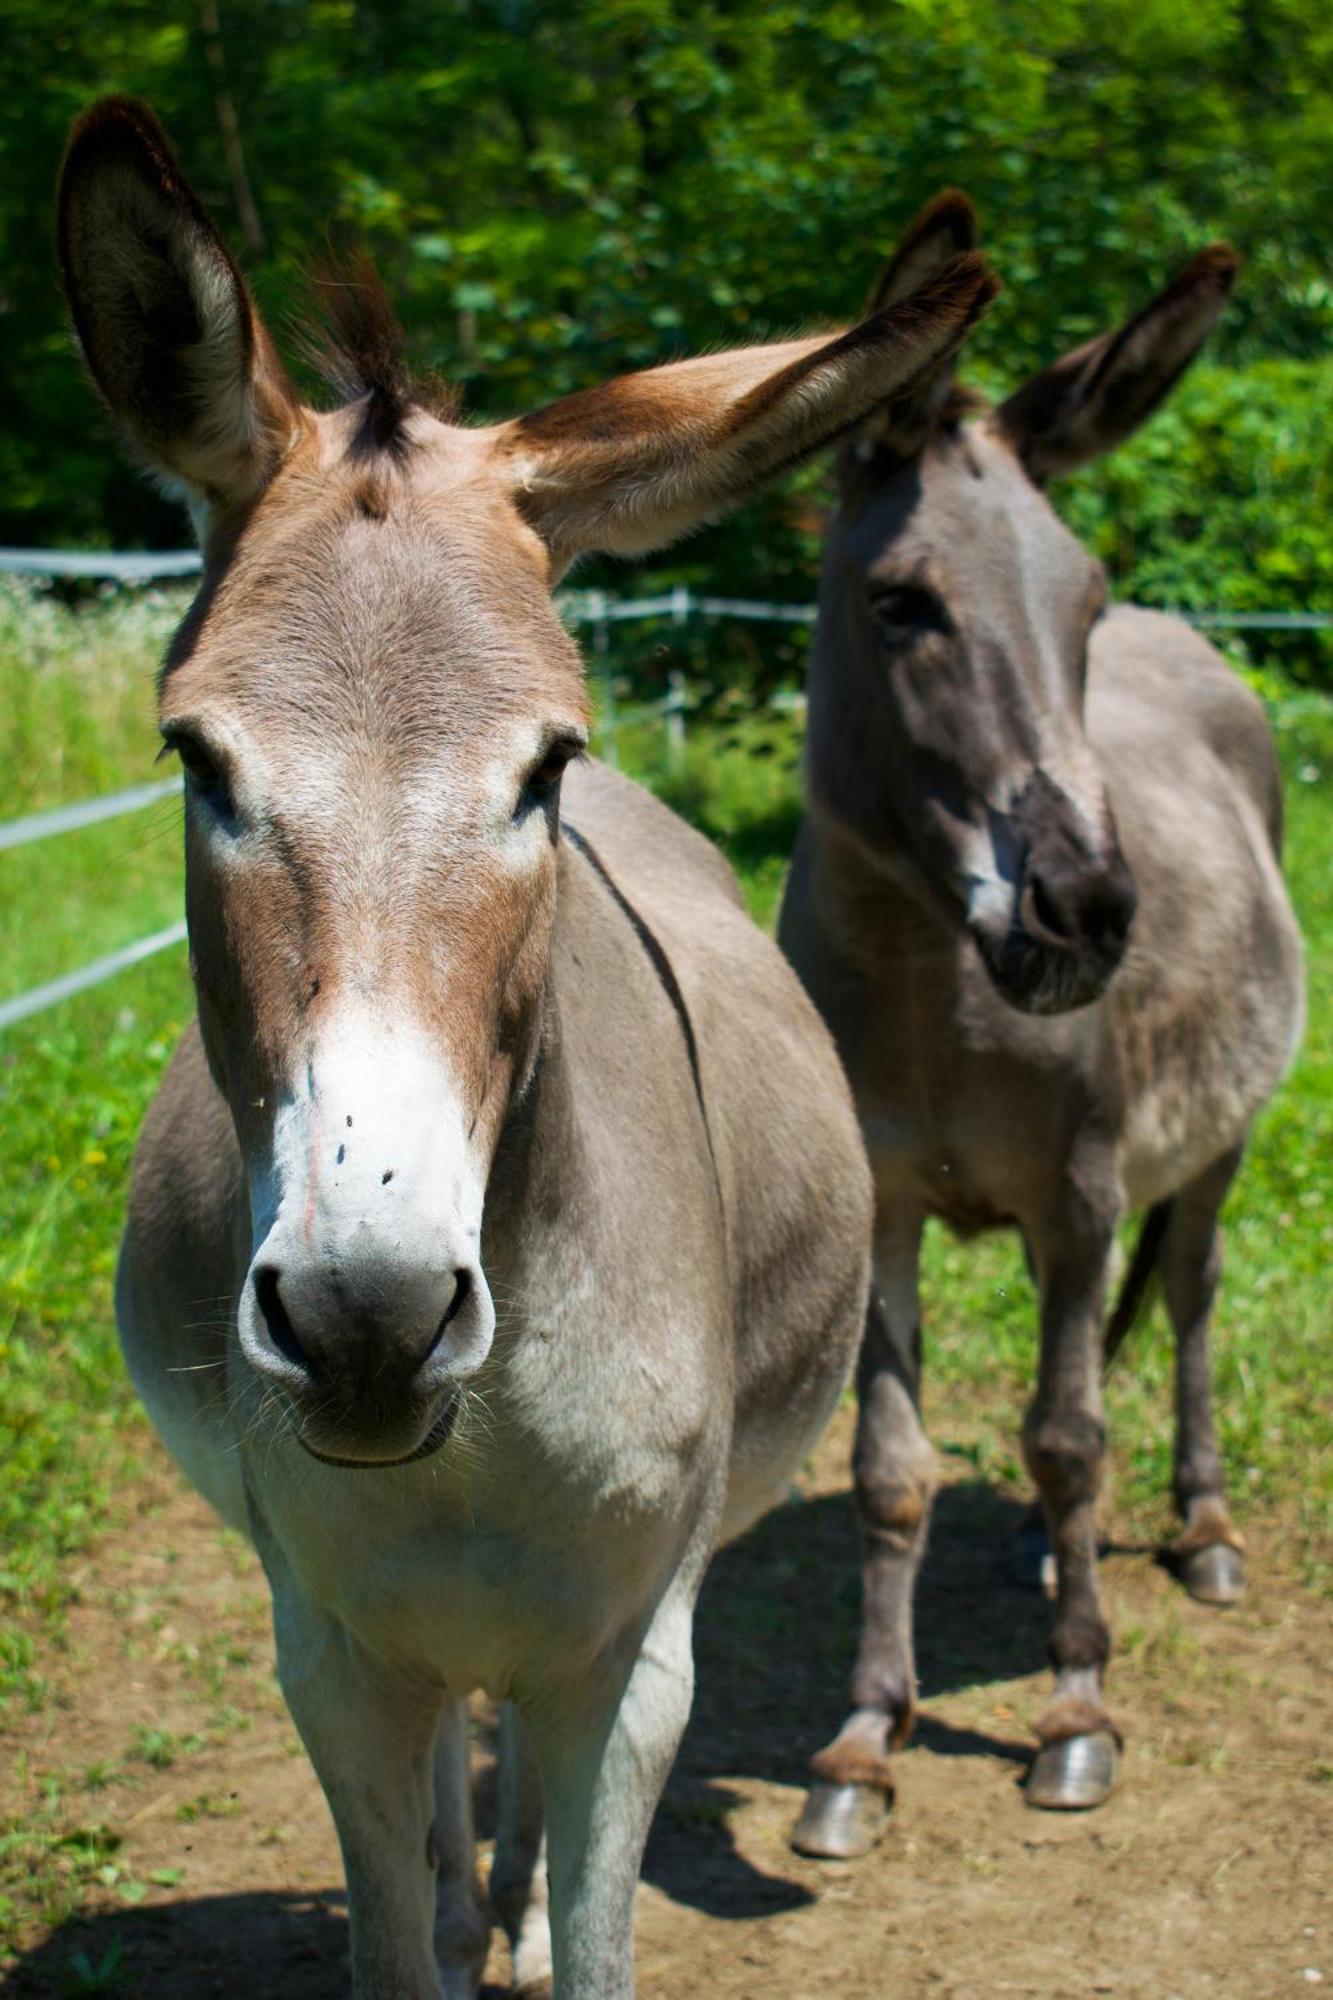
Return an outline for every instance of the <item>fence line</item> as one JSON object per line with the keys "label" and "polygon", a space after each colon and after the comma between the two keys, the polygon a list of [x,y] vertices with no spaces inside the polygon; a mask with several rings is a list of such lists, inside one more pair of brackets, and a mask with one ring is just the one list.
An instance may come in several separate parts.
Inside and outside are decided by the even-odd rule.
{"label": "fence line", "polygon": [[[691,615],[729,617],[749,621],[812,624],[817,615],[815,606],[698,594],[683,584],[655,597],[614,598],[599,590],[558,592],[557,603],[572,623],[607,624],[642,618],[669,617],[680,623]],[[0,548],[0,572],[41,576],[101,579],[133,583],[196,574],[202,566],[198,551],[131,552],[127,553]],[[1333,611],[1279,612],[1163,609],[1202,629],[1273,630],[1316,630],[1333,628]]]}
{"label": "fence line", "polygon": [[[680,584],[657,596],[614,598],[600,590],[559,592],[555,602],[568,622],[593,626],[593,663],[602,695],[605,754],[616,763],[616,724],[659,716],[666,722],[668,760],[675,763],[683,752],[688,701],[683,674],[673,669],[665,698],[624,711],[617,707],[606,655],[610,625],[627,621],[665,618],[680,626],[693,615],[812,626],[817,618],[816,606],[700,594]],[[11,549],[0,549],[0,573],[95,579],[134,583],[188,576],[201,570],[198,551],[125,553]],[[0,824],[0,852],[142,809],[182,790],[182,779],[175,777]],[[184,939],[186,927],[182,921],[0,1005],[0,1030],[101,982]],[[1198,628],[1226,630],[1313,630],[1333,628],[1333,612],[1180,612],[1175,614]],[[771,706],[799,707],[800,695],[774,696]]]}
{"label": "fence line", "polygon": [[187,933],[186,921],[180,920],[172,925],[57,979],[45,983],[0,1005],[0,1031],[104,981],[155,954],[185,940]]}
{"label": "fence line", "polygon": [[201,570],[201,557],[198,551],[180,551],[120,553],[0,548],[0,572],[57,577],[99,579],[128,582],[145,582],[161,578],[193,575]]}
{"label": "fence line", "polygon": [[183,790],[183,779],[177,776],[162,782],[143,785],[30,815],[0,824],[0,852],[82,828],[144,808]]}

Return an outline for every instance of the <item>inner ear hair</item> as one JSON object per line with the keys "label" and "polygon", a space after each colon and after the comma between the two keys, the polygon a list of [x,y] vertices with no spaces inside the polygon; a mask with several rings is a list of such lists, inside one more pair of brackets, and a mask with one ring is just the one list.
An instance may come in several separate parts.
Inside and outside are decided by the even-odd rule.
{"label": "inner ear hair", "polygon": [[932,198],[911,221],[884,267],[867,301],[866,314],[877,313],[913,295],[956,258],[979,247],[979,220],[974,206],[965,192],[948,187]]}
{"label": "inner ear hair", "polygon": [[58,204],[58,250],[75,327],[93,378],[135,453],[170,486],[192,498],[239,501],[251,497],[267,480],[294,432],[296,400],[251,304],[241,273],[180,171],[160,125],[148,108],[126,97],[102,99],[74,128],[62,167]]}

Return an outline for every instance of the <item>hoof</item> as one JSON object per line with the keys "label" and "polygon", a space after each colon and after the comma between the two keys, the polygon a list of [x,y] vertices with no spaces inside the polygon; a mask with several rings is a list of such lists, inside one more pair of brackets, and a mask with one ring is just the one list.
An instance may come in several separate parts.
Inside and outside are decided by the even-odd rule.
{"label": "hoof", "polygon": [[880,1786],[862,1783],[834,1784],[822,1779],[813,1780],[800,1818],[790,1839],[795,1852],[809,1857],[848,1860],[866,1855],[884,1835],[889,1819],[891,1799]]}
{"label": "hoof", "polygon": [[1226,1543],[1214,1543],[1185,1555],[1175,1565],[1180,1579],[1190,1596],[1200,1602],[1220,1606],[1234,1605],[1242,1599],[1245,1591],[1244,1560],[1240,1552]]}
{"label": "hoof", "polygon": [[1025,1785],[1025,1802],[1032,1807],[1047,1810],[1086,1810],[1100,1805],[1109,1797],[1116,1780],[1119,1756],[1116,1739],[1109,1730],[1097,1730],[1041,1746],[1034,1760]]}
{"label": "hoof", "polygon": [[1044,1524],[1033,1522],[1024,1524],[1014,1536],[1012,1555],[1012,1573],[1015,1581],[1023,1588],[1042,1592],[1049,1597],[1055,1596],[1056,1587],[1056,1570],[1055,1559]]}

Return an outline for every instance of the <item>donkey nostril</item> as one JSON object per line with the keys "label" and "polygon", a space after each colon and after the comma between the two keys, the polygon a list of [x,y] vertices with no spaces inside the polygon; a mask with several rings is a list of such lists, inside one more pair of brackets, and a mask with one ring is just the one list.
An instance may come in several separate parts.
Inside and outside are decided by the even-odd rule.
{"label": "donkey nostril", "polygon": [[430,1343],[422,1357],[420,1365],[424,1366],[439,1346],[449,1325],[456,1317],[469,1296],[472,1288],[472,1279],[469,1271],[461,1268],[454,1272],[454,1291],[448,1306],[438,1323]]}
{"label": "donkey nostril", "polygon": [[281,1297],[279,1286],[279,1272],[273,1267],[262,1267],[255,1273],[254,1284],[256,1302],[273,1345],[286,1360],[306,1373],[313,1372],[310,1359],[301,1345]]}
{"label": "donkey nostril", "polygon": [[1020,919],[1031,935],[1039,940],[1067,947],[1071,941],[1070,927],[1038,874],[1032,873],[1028,878],[1020,904]]}
{"label": "donkey nostril", "polygon": [[469,1270],[461,1268],[454,1273],[455,1285],[454,1295],[440,1323],[441,1333],[456,1316],[469,1296],[472,1286],[472,1279]]}

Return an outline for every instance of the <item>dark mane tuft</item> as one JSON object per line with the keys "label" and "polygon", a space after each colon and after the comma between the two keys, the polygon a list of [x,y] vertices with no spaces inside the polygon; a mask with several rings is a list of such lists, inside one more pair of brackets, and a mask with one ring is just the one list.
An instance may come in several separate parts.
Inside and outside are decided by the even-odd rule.
{"label": "dark mane tuft", "polygon": [[955,429],[970,419],[984,414],[992,408],[991,400],[982,392],[968,385],[953,381],[935,415],[936,424],[948,429]]}
{"label": "dark mane tuft", "polygon": [[366,254],[360,251],[325,262],[311,274],[310,285],[317,309],[316,326],[304,330],[303,341],[309,360],[345,404],[364,400],[365,407],[351,450],[355,455],[403,454],[410,445],[404,422],[413,406],[424,406],[447,421],[456,411],[456,393],[446,385],[415,383],[406,363],[404,335],[383,285]]}

